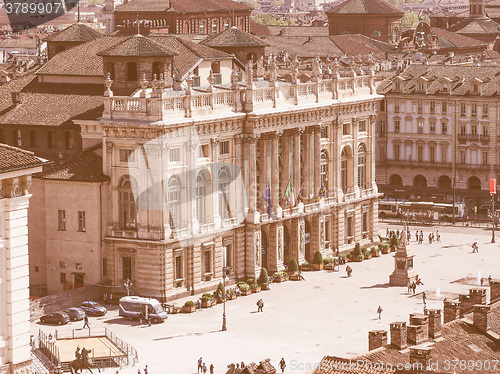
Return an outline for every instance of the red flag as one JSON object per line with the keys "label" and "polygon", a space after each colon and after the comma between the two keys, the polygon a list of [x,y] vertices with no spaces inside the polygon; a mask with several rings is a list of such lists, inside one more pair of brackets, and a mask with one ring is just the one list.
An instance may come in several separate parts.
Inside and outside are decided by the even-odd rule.
{"label": "red flag", "polygon": [[490,194],[492,195],[496,194],[496,178],[491,178],[490,181]]}

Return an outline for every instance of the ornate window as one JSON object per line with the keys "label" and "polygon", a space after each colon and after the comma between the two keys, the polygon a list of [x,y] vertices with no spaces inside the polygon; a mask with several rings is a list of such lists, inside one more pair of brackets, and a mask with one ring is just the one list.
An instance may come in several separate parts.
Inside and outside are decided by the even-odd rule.
{"label": "ornate window", "polygon": [[321,186],[324,183],[328,175],[328,156],[326,151],[324,150],[321,151],[320,160],[320,172]]}
{"label": "ornate window", "polygon": [[377,37],[381,37],[382,35],[380,31],[378,30],[374,30],[372,33],[372,37],[376,38]]}
{"label": "ornate window", "polygon": [[197,175],[196,188],[196,213],[199,224],[208,223],[208,218],[206,206],[206,196],[210,194],[210,181],[206,171],[202,171]]}
{"label": "ornate window", "polygon": [[203,20],[202,19],[199,23],[199,34],[206,34],[206,30],[205,21]]}
{"label": "ornate window", "polygon": [[217,32],[217,22],[218,21],[214,20],[212,22],[212,34],[218,33]]}
{"label": "ornate window", "polygon": [[222,219],[229,219],[231,214],[230,209],[230,195],[229,191],[230,177],[230,173],[228,168],[224,166],[220,170],[218,176],[218,181],[219,187],[218,185],[219,195],[219,214]]}
{"label": "ornate window", "polygon": [[131,181],[129,177],[123,177],[119,186],[119,224],[122,229],[137,229],[137,210],[132,189]]}
{"label": "ornate window", "polygon": [[174,229],[182,227],[180,216],[181,194],[181,184],[177,176],[172,176],[168,184],[167,205],[168,210],[169,214],[169,223],[172,229]]}
{"label": "ornate window", "polygon": [[341,159],[341,187],[343,192],[346,193],[347,191],[347,186],[348,166],[348,156],[346,151],[345,148],[342,150]]}
{"label": "ornate window", "polygon": [[361,144],[358,149],[358,185],[360,189],[365,189],[366,187],[366,164],[367,160],[366,151],[365,145]]}

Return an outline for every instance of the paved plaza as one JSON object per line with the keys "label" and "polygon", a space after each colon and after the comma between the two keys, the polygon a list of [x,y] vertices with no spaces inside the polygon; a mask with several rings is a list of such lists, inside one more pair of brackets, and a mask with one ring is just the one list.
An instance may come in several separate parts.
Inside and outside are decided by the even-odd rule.
{"label": "paved plaza", "polygon": [[[119,373],[134,374],[147,364],[150,374],[164,373],[187,374],[196,373],[196,362],[201,355],[207,367],[214,363],[216,374],[225,373],[230,362],[256,362],[269,357],[276,368],[282,356],[287,362],[285,373],[306,373],[326,354],[346,357],[368,351],[368,331],[376,329],[389,330],[389,323],[396,321],[407,321],[410,312],[423,312],[422,291],[427,292],[427,308],[443,308],[443,298],[455,298],[460,293],[468,293],[468,288],[479,286],[479,277],[500,278],[499,244],[491,244],[491,231],[477,228],[451,227],[411,227],[411,248],[415,254],[414,268],[425,285],[417,287],[415,296],[407,293],[406,287],[388,287],[388,279],[394,268],[393,253],[359,263],[350,263],[354,273],[350,279],[346,277],[345,266],[341,266],[339,271],[303,272],[306,281],[273,284],[271,290],[227,302],[227,331],[222,333],[222,305],[188,314],[170,315],[165,323],[149,327],[120,318],[116,309],[111,311],[104,317],[90,318],[91,329],[105,327],[138,350],[139,362],[135,367],[122,369]],[[427,234],[438,229],[442,243],[428,244]],[[32,334],[37,335],[39,328],[52,333],[56,327],[32,323]],[[82,327],[82,320],[57,328],[65,331]],[[424,231],[424,244],[419,245],[414,241],[416,229]],[[261,297],[265,304],[263,313],[257,313],[256,303]],[[479,253],[471,253],[471,245],[476,240],[479,245]],[[198,295],[175,302],[180,306],[187,300],[197,300]],[[379,305],[384,309],[380,321],[376,312]],[[380,232],[385,233],[386,225],[381,225]],[[390,225],[393,230],[402,226]],[[107,368],[105,372],[116,372]]]}

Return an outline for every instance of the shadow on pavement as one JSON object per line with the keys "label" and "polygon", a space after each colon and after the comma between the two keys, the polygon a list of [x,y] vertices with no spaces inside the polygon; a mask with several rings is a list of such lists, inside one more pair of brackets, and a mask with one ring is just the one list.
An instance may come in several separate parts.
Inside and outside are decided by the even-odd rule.
{"label": "shadow on pavement", "polygon": [[119,317],[118,318],[114,318],[103,321],[104,323],[109,324],[132,325],[139,325],[138,321],[131,321],[125,318]]}
{"label": "shadow on pavement", "polygon": [[365,287],[361,287],[361,289],[365,289],[382,288],[389,288],[390,286],[390,285],[386,283],[384,284],[378,284],[370,286]]}
{"label": "shadow on pavement", "polygon": [[200,333],[202,332],[196,333],[190,333],[177,335],[164,337],[160,338],[152,339],[155,341],[167,340],[177,338],[191,336],[201,336],[205,335],[210,334],[221,332],[221,330],[213,330],[215,331],[211,331]]}

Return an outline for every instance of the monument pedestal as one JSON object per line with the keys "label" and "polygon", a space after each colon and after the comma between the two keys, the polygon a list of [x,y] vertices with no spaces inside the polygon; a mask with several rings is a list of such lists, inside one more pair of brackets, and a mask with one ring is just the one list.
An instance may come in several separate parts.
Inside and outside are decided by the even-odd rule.
{"label": "monument pedestal", "polygon": [[391,276],[390,274],[389,286],[407,286],[408,282],[412,282],[416,281],[416,274],[413,268],[413,259],[415,255],[407,248],[405,244],[405,240],[401,240],[401,242],[395,255],[394,254],[395,262],[395,269]]}

